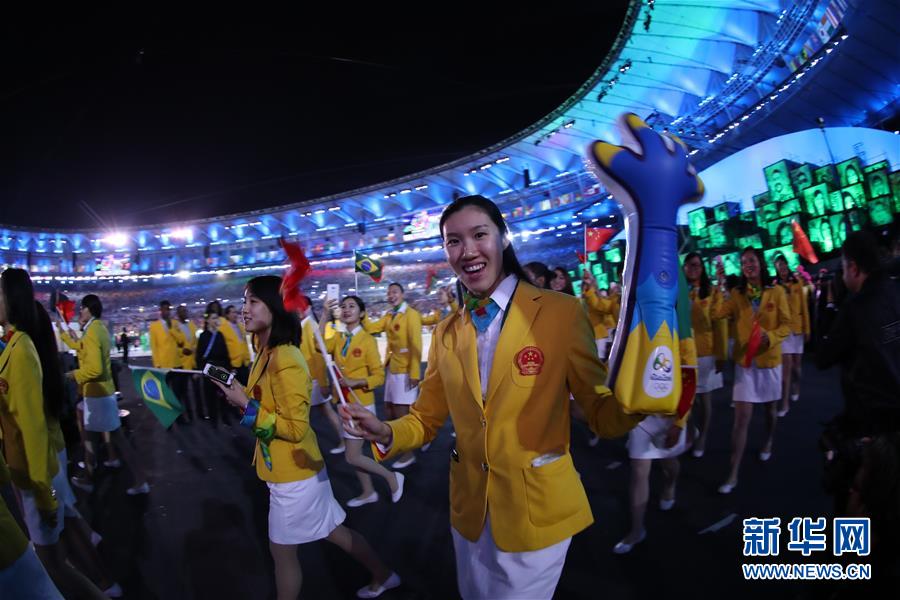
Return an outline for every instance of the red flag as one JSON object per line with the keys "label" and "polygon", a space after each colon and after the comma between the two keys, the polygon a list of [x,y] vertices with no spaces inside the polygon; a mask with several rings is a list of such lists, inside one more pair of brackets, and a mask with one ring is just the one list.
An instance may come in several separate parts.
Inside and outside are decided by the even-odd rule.
{"label": "red flag", "polygon": [[793,235],[793,251],[812,264],[816,264],[818,259],[810,242],[806,234],[796,220],[792,220],[791,224]]}
{"label": "red flag", "polygon": [[75,316],[76,303],[72,300],[67,299],[64,295],[60,295],[60,300],[56,305],[57,312],[61,315],[65,323],[69,323],[73,321]]}
{"label": "red flag", "polygon": [[279,241],[287,256],[290,264],[282,280],[281,293],[286,310],[302,312],[308,308],[308,304],[299,287],[301,282],[312,268],[299,243],[287,242],[282,237]]}
{"label": "red flag", "polygon": [[611,239],[616,232],[611,228],[596,228],[592,227],[586,229],[585,248],[586,252],[596,252]]}
{"label": "red flag", "polygon": [[434,280],[436,279],[438,272],[437,268],[434,266],[429,266],[427,269],[425,285],[425,292],[431,291],[434,284]]}
{"label": "red flag", "polygon": [[758,320],[754,319],[748,343],[747,349],[742,366],[745,368],[750,368],[761,344],[762,333],[759,322]]}
{"label": "red flag", "polygon": [[685,416],[691,408],[695,395],[697,384],[697,368],[692,367],[682,366],[681,370],[682,382],[682,392],[677,409],[676,414],[679,419]]}
{"label": "red flag", "polygon": [[580,263],[582,264],[586,264],[587,260],[586,256],[580,252],[576,251],[576,254]]}

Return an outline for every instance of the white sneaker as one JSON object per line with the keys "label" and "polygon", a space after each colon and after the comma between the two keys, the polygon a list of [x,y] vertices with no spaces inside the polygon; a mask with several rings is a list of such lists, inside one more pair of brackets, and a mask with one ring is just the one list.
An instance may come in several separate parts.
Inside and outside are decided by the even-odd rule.
{"label": "white sneaker", "polygon": [[376,598],[386,591],[400,586],[402,582],[399,576],[395,573],[392,573],[387,580],[373,589],[369,586],[365,586],[357,591],[357,598]]}
{"label": "white sneaker", "polygon": [[671,499],[665,499],[661,498],[659,502],[659,509],[662,511],[668,511],[672,509],[675,503],[675,499],[674,497]]}
{"label": "white sneaker", "polygon": [[591,447],[596,447],[600,441],[600,437],[596,435],[592,435],[592,436],[588,443],[590,448]]}
{"label": "white sneaker", "polygon": [[797,402],[799,399],[799,394],[793,394],[795,395],[791,395],[790,398],[792,402]]}
{"label": "white sneaker", "polygon": [[730,494],[737,487],[737,483],[732,484],[730,483],[726,483],[719,486],[718,491],[719,494],[726,495]]}
{"label": "white sneaker", "polygon": [[89,479],[82,478],[76,475],[70,479],[72,485],[80,489],[89,493],[93,491],[94,487],[93,483]]}
{"label": "white sneaker", "polygon": [[336,455],[344,453],[346,449],[346,447],[342,445],[342,446],[335,447],[329,450],[329,454]]}
{"label": "white sneaker", "polygon": [[353,498],[347,502],[347,507],[354,508],[377,502],[379,500],[379,496],[377,492],[374,492],[368,496],[364,497],[359,497]]}
{"label": "white sneaker", "polygon": [[643,541],[646,537],[646,530],[644,530],[636,541],[632,543],[627,543],[623,540],[619,542],[614,546],[613,551],[614,554],[620,554],[618,555],[629,553],[635,546]]}
{"label": "white sneaker", "polygon": [[112,586],[103,591],[103,594],[110,598],[119,598],[123,597],[124,593],[122,589],[118,583],[114,583]]}
{"label": "white sneaker", "polygon": [[392,503],[397,503],[402,497],[404,490],[404,485],[405,477],[402,473],[394,472],[394,474],[397,480],[397,490],[391,494]]}
{"label": "white sneaker", "polygon": [[134,496],[144,494],[148,494],[150,490],[150,485],[146,481],[140,485],[131,487],[126,490],[126,495]]}
{"label": "white sneaker", "polygon": [[396,469],[401,469],[409,466],[416,462],[416,458],[415,455],[411,455],[410,458],[404,461],[401,461],[394,463],[393,468]]}

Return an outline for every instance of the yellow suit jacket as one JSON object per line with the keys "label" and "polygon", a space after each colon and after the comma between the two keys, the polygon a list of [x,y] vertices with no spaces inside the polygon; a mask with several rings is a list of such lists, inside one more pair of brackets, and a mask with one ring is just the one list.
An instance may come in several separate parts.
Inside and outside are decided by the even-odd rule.
{"label": "yellow suit jacket", "polygon": [[81,340],[82,350],[78,369],[74,371],[74,376],[82,391],[83,396],[92,398],[109,396],[115,393],[115,387],[112,377],[110,354],[110,337],[108,331],[101,321],[95,319],[85,331]]}
{"label": "yellow suit jacket", "polygon": [[781,343],[790,333],[790,315],[786,296],[781,286],[763,288],[758,312],[754,313],[750,299],[738,288],[731,291],[730,298],[726,299],[721,294],[716,298],[712,313],[713,318],[732,318],[735,322],[735,336],[734,361],[742,363],[746,354],[754,319],[758,319],[763,334],[767,336],[769,341],[769,348],[754,358],[756,366],[760,368],[772,368],[781,364]]}
{"label": "yellow suit jacket", "polygon": [[[363,406],[368,406],[375,403],[374,390],[385,382],[385,370],[382,365],[375,339],[361,328],[357,333],[353,335],[345,357],[342,352],[347,336],[347,332],[341,332],[326,341],[327,350],[332,356],[337,367],[345,377],[355,379],[365,379],[368,387],[354,389],[353,392]],[[353,395],[345,399],[350,403],[354,400]],[[336,391],[333,397],[337,398]]]}
{"label": "yellow suit jacket", "polygon": [[[23,555],[29,545],[29,541],[8,508],[4,499],[0,496],[0,540],[4,540],[0,547],[0,573],[10,566]],[[0,452],[0,484],[6,484],[10,482],[10,474]]]}
{"label": "yellow suit jacket", "polygon": [[810,333],[810,318],[807,297],[807,289],[805,285],[799,282],[794,282],[782,286],[785,292],[787,297],[791,320],[790,323],[791,333],[809,335]]}
{"label": "yellow suit jacket", "polygon": [[234,327],[231,323],[224,320],[219,329],[225,340],[231,362],[232,368],[238,368],[250,365],[250,357],[249,348],[246,341],[246,333],[242,324],[236,324],[240,334],[237,334]]}
{"label": "yellow suit jacket", "polygon": [[[176,339],[171,330],[162,320],[157,320],[150,324],[149,331],[153,367],[158,368],[177,368],[181,365]],[[173,319],[171,327],[177,327]]]}
{"label": "yellow suit jacket", "polygon": [[385,366],[392,373],[407,373],[411,379],[421,379],[422,327],[422,321],[420,313],[407,304],[405,312],[389,312],[373,323],[365,318],[362,325],[368,333],[375,333],[386,332],[387,342],[387,350],[385,360]]}
{"label": "yellow suit jacket", "polygon": [[329,384],[328,379],[328,375],[325,361],[318,349],[315,338],[313,322],[311,319],[305,319],[302,324],[301,351],[309,369],[312,380],[317,381],[321,390],[327,390]]}
{"label": "yellow suit jacket", "polygon": [[270,443],[273,470],[266,468],[258,441],[256,446],[254,458],[258,477],[267,482],[281,483],[304,480],[317,474],[324,465],[315,434],[309,423],[311,383],[307,366],[299,347],[285,344],[272,349],[264,349],[259,353],[251,371],[245,391],[249,397],[260,403],[254,424],[258,426],[273,423],[275,436]]}
{"label": "yellow suit jacket", "polygon": [[454,299],[450,304],[447,311],[442,309],[433,311],[427,315],[422,315],[421,320],[423,326],[431,326],[435,325],[455,312],[459,310],[459,303]]}
{"label": "yellow suit jacket", "polygon": [[[195,369],[196,363],[197,329],[195,325],[191,320],[184,325],[188,330],[187,334],[183,329],[181,324],[174,319],[172,322],[171,332],[176,342],[178,359],[180,363],[179,367],[183,369]],[[186,354],[182,351],[185,349],[189,350],[191,354]]]}
{"label": "yellow suit jacket", "polygon": [[[388,423],[394,434],[389,453],[377,456],[384,460],[432,441],[449,413],[456,431],[457,454],[450,464],[451,525],[468,540],[478,540],[489,511],[495,544],[503,551],[517,552],[541,549],[564,540],[594,522],[588,501],[570,454],[570,392],[583,409],[592,430],[604,437],[617,437],[625,434],[644,417],[625,415],[605,383],[606,370],[597,356],[593,330],[576,297],[539,289],[521,280],[513,297],[494,354],[486,395],[482,396],[478,362],[476,332],[467,311],[462,311],[439,323],[433,336],[425,376],[409,415]],[[551,452],[561,457],[540,467],[531,461]]]}
{"label": "yellow suit jacket", "polygon": [[691,310],[691,320],[693,336],[696,346],[696,352],[698,356],[713,356],[718,360],[727,360],[727,341],[728,337],[727,322],[721,319],[714,319],[712,313],[713,308],[720,293],[718,288],[713,287],[710,294],[705,298],[700,298],[698,293],[695,289],[690,290]]}
{"label": "yellow suit jacket", "polygon": [[21,489],[34,491],[36,504],[40,509],[53,510],[58,506],[53,491],[52,480],[59,470],[56,453],[53,448],[43,407],[42,371],[38,354],[30,337],[25,333],[13,330],[13,334],[0,356],[0,438],[13,483]]}
{"label": "yellow suit jacket", "polygon": [[603,297],[598,294],[592,289],[587,289],[583,295],[583,299],[588,311],[588,316],[593,328],[595,339],[606,339],[609,335],[608,326],[608,321],[612,314],[615,302],[607,297]]}

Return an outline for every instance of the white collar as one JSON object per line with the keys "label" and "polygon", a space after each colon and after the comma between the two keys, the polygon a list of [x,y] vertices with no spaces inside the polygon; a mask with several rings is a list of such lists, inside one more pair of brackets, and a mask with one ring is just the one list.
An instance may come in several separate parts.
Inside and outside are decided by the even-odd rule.
{"label": "white collar", "polygon": [[349,331],[349,336],[354,336],[359,333],[362,329],[362,326],[358,324],[352,331]]}
{"label": "white collar", "polygon": [[515,274],[510,274],[501,282],[491,295],[491,299],[496,303],[501,310],[505,312],[508,306],[511,301],[517,285],[518,279]]}
{"label": "white collar", "polygon": [[86,332],[91,324],[95,321],[95,318],[93,316],[84,326],[81,330],[82,332]]}
{"label": "white collar", "polygon": [[403,301],[393,314],[405,313],[407,309],[407,305],[408,306],[406,301]]}

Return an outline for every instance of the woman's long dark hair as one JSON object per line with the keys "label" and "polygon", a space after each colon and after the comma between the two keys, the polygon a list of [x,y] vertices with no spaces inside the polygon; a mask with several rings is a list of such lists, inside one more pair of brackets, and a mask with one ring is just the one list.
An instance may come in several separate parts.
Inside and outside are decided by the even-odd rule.
{"label": "woman's long dark hair", "polygon": [[565,286],[561,292],[574,296],[575,295],[574,288],[571,278],[567,270],[563,267],[557,266],[551,273],[551,278],[554,278],[560,274],[561,274],[565,282]]}
{"label": "woman's long dark hair", "polygon": [[[766,261],[762,250],[751,246],[743,249],[740,254],[741,259],[746,253],[752,253],[758,258],[760,273],[760,284],[762,288],[766,287],[766,279],[767,275],[766,270]],[[741,268],[740,282],[738,288],[741,292],[746,294],[747,290],[748,282],[747,278],[743,275],[743,268]]]}
{"label": "woman's long dark hair", "polygon": [[690,260],[696,257],[701,263],[701,270],[699,292],[699,299],[705,299],[710,295],[712,288],[711,280],[710,279],[703,264],[703,261],[698,252],[691,252],[686,255],[682,264],[684,265]]}
{"label": "woman's long dark hair", "polygon": [[35,309],[35,299],[32,281],[25,270],[16,268],[8,268],[0,276],[0,288],[5,299],[6,309],[6,320],[18,330],[23,332],[33,339],[37,330],[37,315]]}
{"label": "woman's long dark hair", "polygon": [[37,329],[31,337],[37,351],[40,360],[42,371],[42,386],[45,416],[59,421],[62,410],[64,395],[64,387],[62,370],[59,358],[59,350],[50,317],[46,310],[39,302],[35,301],[35,307],[37,318]]}
{"label": "woman's long dark hair", "polygon": [[[550,281],[555,275],[546,264],[538,261],[533,261],[526,264],[523,268],[526,272],[530,271],[534,274],[534,278],[543,277],[544,281],[543,289],[551,289]],[[538,285],[534,282],[531,282],[535,285]]]}
{"label": "woman's long dark hair", "polygon": [[282,279],[276,276],[268,275],[253,278],[246,284],[246,289],[264,303],[272,314],[272,324],[267,347],[271,349],[284,344],[299,346],[302,336],[300,321],[296,314],[285,309],[280,292]]}
{"label": "woman's long dark hair", "polygon": [[[498,228],[502,236],[506,236],[510,233],[508,227],[499,209],[491,200],[479,195],[459,197],[445,208],[441,215],[439,225],[441,238],[444,239],[444,227],[448,218],[454,214],[469,206],[479,209],[485,213]],[[517,257],[511,241],[502,253],[502,268],[507,275],[514,274],[521,280],[528,282],[529,280]],[[460,289],[465,289],[458,280],[457,284]]]}

